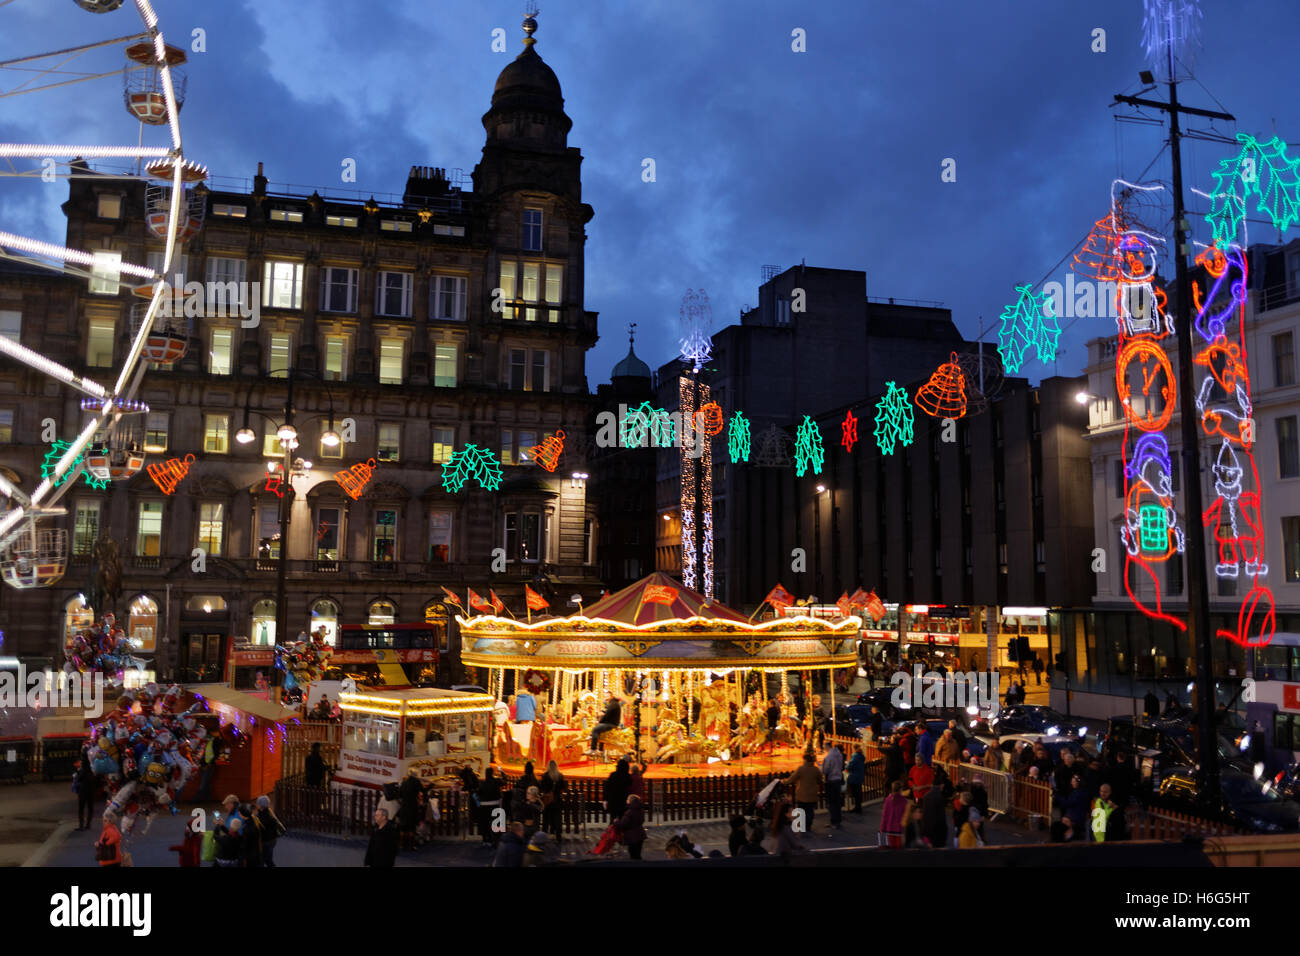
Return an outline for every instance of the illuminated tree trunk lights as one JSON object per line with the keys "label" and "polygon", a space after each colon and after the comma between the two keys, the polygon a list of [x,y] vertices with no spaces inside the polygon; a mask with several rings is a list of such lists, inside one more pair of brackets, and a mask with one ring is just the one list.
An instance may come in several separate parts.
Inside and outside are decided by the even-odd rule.
{"label": "illuminated tree trunk lights", "polygon": [[679,380],[679,400],[683,433],[679,445],[681,466],[680,493],[682,560],[682,582],[688,588],[699,589],[710,602],[714,598],[712,499],[712,467],[711,440],[707,433],[700,431],[688,434],[688,423],[695,423],[697,408],[710,402],[709,388],[694,377],[683,375]]}

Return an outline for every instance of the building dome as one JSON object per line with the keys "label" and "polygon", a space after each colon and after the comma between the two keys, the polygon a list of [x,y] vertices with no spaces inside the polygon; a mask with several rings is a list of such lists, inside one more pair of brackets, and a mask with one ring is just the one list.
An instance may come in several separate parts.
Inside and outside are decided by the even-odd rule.
{"label": "building dome", "polygon": [[489,142],[527,142],[534,146],[563,149],[572,123],[563,110],[564,100],[559,82],[554,72],[536,52],[533,34],[537,26],[535,19],[531,17],[524,20],[524,51],[503,69],[497,79],[488,112],[482,118]]}
{"label": "building dome", "polygon": [[628,355],[615,366],[611,374],[611,378],[626,377],[651,378],[651,371],[648,365],[636,356],[630,344]]}

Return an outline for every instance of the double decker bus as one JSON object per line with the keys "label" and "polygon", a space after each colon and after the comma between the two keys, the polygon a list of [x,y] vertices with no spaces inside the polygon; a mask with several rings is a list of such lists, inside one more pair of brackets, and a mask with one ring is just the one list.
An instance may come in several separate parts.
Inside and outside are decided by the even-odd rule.
{"label": "double decker bus", "polygon": [[439,646],[443,643],[443,624],[439,622],[423,622],[409,624],[345,625],[340,628],[337,645],[324,678],[331,680],[353,679],[359,684],[388,689],[411,687],[431,687],[437,682]]}

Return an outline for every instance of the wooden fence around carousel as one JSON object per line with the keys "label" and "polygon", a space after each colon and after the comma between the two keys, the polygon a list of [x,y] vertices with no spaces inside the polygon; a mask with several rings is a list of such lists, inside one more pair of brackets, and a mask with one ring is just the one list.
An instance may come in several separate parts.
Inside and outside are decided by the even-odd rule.
{"label": "wooden fence around carousel", "polygon": [[307,720],[285,724],[285,738],[281,749],[282,756],[281,777],[286,778],[297,777],[305,772],[305,761],[314,743],[321,743],[321,754],[326,766],[337,767],[342,741],[342,721]]}

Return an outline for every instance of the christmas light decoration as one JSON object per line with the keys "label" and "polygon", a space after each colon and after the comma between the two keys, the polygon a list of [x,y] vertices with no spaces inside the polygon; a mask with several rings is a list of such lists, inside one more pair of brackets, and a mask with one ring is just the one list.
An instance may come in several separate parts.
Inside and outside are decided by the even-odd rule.
{"label": "christmas light decoration", "polygon": [[701,407],[694,417],[694,424],[696,429],[702,431],[710,437],[715,436],[721,432],[725,426],[725,418],[720,405],[716,402],[709,402]]}
{"label": "christmas light decoration", "polygon": [[146,470],[149,476],[162,493],[169,496],[173,493],[178,485],[187,476],[191,466],[195,460],[195,455],[189,454],[184,459],[172,458],[160,463],[149,464]]}
{"label": "christmas light decoration", "polygon": [[558,430],[555,434],[544,439],[541,445],[530,447],[529,453],[534,461],[545,470],[554,473],[564,448],[564,442],[565,434],[563,430]]}
{"label": "christmas light decoration", "polygon": [[279,498],[283,498],[283,484],[282,477],[277,471],[268,474],[263,490],[274,493]]}
{"label": "christmas light decoration", "polygon": [[[115,411],[123,413],[146,413],[150,411],[150,406],[145,402],[138,400],[128,400],[120,399],[112,401]],[[84,411],[102,411],[108,399],[89,397],[81,399],[80,408]]]}
{"label": "christmas light decoration", "polygon": [[919,389],[915,398],[915,403],[932,417],[958,419],[966,414],[967,408],[964,377],[956,353],[950,354],[950,361],[941,365],[931,376],[928,382]]}
{"label": "christmas light decoration", "polygon": [[488,449],[479,447],[471,443],[461,451],[453,453],[449,461],[442,466],[442,482],[444,490],[453,493],[459,492],[467,480],[474,479],[480,487],[489,490],[498,490],[502,479],[502,471],[499,459]]}
{"label": "christmas light decoration", "polygon": [[[41,466],[41,474],[43,479],[50,479],[54,473],[58,462],[71,447],[72,443],[56,439],[51,445],[45,456]],[[58,488],[69,480],[69,476],[75,476],[78,467],[84,463],[84,453],[76,458],[72,466],[60,478],[52,480],[53,487]],[[107,487],[110,481],[97,478],[87,471],[83,471],[83,476],[87,484],[94,489],[101,490]]]}
{"label": "christmas light decoration", "polygon": [[841,423],[842,435],[841,443],[845,450],[851,453],[853,446],[858,440],[858,431],[857,426],[858,420],[853,414],[851,410],[847,410],[845,420]]}
{"label": "christmas light decoration", "polygon": [[728,435],[728,451],[732,464],[749,461],[751,446],[750,424],[741,411],[737,411],[733,416],[729,426]]}
{"label": "christmas light decoration", "polygon": [[703,289],[696,291],[688,289],[683,297],[680,312],[680,321],[684,336],[680,342],[681,358],[693,366],[692,373],[696,375],[711,356],[711,328],[712,312],[707,295]]}
{"label": "christmas light decoration", "polygon": [[795,468],[797,477],[802,477],[811,464],[814,474],[820,475],[824,462],[824,446],[819,428],[806,414],[797,431],[795,449]]}
{"label": "christmas light decoration", "polygon": [[647,400],[635,409],[628,410],[620,425],[620,436],[623,447],[633,448],[646,446],[648,438],[649,447],[671,447],[675,440],[675,431],[671,417],[665,410],[653,407]]}
{"label": "christmas light decoration", "polygon": [[790,447],[791,443],[788,434],[776,425],[772,424],[760,434],[759,439],[758,449],[754,457],[754,463],[761,467],[786,467],[791,464]]}
{"label": "christmas light decoration", "polygon": [[[682,518],[682,581],[687,588],[696,588],[697,570],[702,580],[702,590],[708,600],[713,598],[712,551],[712,472],[711,441],[702,440],[697,443],[684,436],[680,446],[680,511]],[[679,405],[682,423],[695,422],[697,402],[709,403],[710,398],[709,387],[683,375],[679,380]],[[696,556],[696,534],[700,534],[700,555]]]}
{"label": "christmas light decoration", "polygon": [[348,469],[335,472],[334,479],[353,500],[359,500],[360,497],[373,474],[376,464],[376,460],[372,458],[365,462],[355,464]]}
{"label": "christmas light decoration", "polygon": [[1100,282],[1114,283],[1119,281],[1121,273],[1120,256],[1118,247],[1121,236],[1127,231],[1128,225],[1124,220],[1122,206],[1117,204],[1115,211],[1096,221],[1093,228],[1078,252],[1074,254],[1072,271],[1081,276]]}
{"label": "christmas light decoration", "polygon": [[887,392],[877,404],[875,436],[878,447],[882,454],[892,455],[897,444],[901,443],[905,447],[913,443],[914,418],[909,397],[906,391],[891,381],[887,383]]}
{"label": "christmas light decoration", "polygon": [[1212,227],[1216,246],[1226,246],[1234,241],[1245,216],[1247,200],[1253,197],[1257,199],[1256,211],[1268,215],[1277,229],[1283,231],[1300,218],[1300,159],[1287,156],[1287,144],[1277,136],[1262,144],[1247,133],[1238,133],[1235,138],[1243,145],[1236,157],[1219,161],[1219,169],[1211,174],[1218,184],[1211,196],[1211,210],[1205,217]]}
{"label": "christmas light decoration", "polygon": [[1030,284],[1015,287],[1019,297],[1016,302],[1005,307],[1000,316],[1002,323],[999,333],[999,347],[1006,370],[1013,374],[1021,368],[1025,355],[1031,348],[1035,349],[1040,362],[1050,362],[1054,360],[1061,331],[1055,317],[1051,296],[1033,294]]}
{"label": "christmas light decoration", "polygon": [[1145,0],[1141,42],[1147,61],[1158,78],[1165,82],[1187,75],[1193,63],[1199,40],[1201,13],[1196,0]]}

